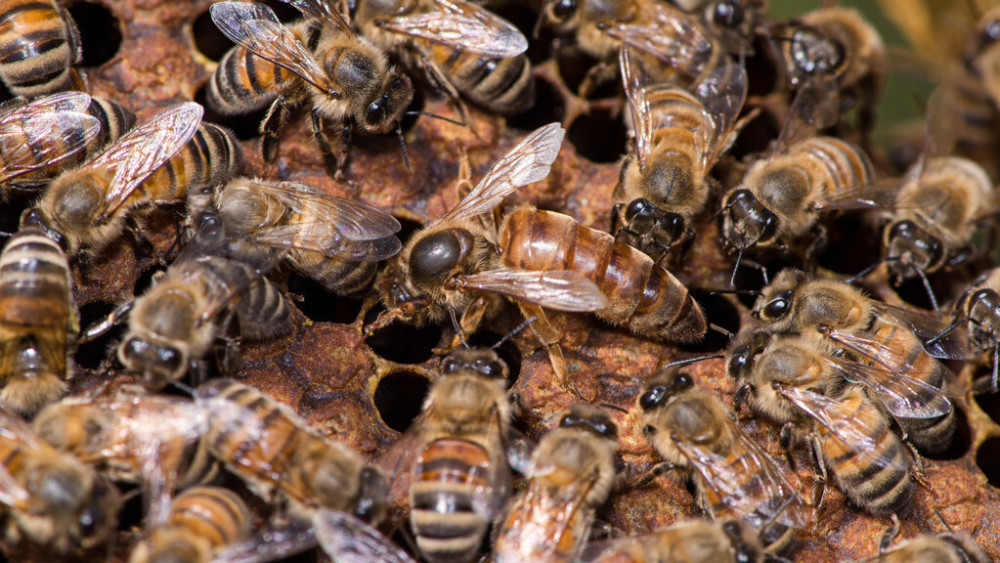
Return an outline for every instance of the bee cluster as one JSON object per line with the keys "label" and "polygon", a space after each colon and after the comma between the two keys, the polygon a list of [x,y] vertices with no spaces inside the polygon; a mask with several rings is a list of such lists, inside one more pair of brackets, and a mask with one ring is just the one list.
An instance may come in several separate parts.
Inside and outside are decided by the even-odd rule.
{"label": "bee cluster", "polygon": [[[786,21],[769,16],[765,0],[559,0],[516,2],[334,0],[72,2],[17,0],[0,6],[0,78],[13,99],[0,107],[0,157],[4,194],[0,226],[12,233],[0,257],[0,503],[3,555],[16,560],[268,561],[292,557],[358,561],[688,561],[993,560],[1000,557],[1000,458],[990,451],[999,441],[1000,277],[996,264],[998,76],[999,13],[921,2],[930,19],[964,13],[965,40],[921,52],[929,32],[893,0],[880,2],[917,46],[897,57],[938,82],[918,133],[885,147],[871,135],[891,64],[879,33],[853,9],[825,6]],[[122,36],[117,52],[95,61],[112,36]]]}

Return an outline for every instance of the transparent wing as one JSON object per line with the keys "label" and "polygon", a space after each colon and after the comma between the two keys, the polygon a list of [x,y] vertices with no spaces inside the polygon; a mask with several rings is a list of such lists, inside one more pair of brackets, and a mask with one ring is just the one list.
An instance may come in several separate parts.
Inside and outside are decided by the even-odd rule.
{"label": "transparent wing", "polygon": [[451,210],[438,221],[472,218],[497,207],[503,199],[517,188],[541,180],[547,176],[561,146],[565,131],[558,123],[552,123],[535,130],[526,137],[496,162],[471,192]]}
{"label": "transparent wing", "polygon": [[225,1],[213,4],[210,9],[212,19],[216,26],[229,38],[251,53],[285,68],[308,82],[329,96],[336,98],[340,97],[325,73],[316,62],[312,54],[290,30],[280,23],[273,11],[263,3],[238,1]]}
{"label": "transparent wing", "polygon": [[328,22],[337,26],[340,31],[353,35],[355,34],[347,19],[347,11],[339,6],[332,3],[326,0],[281,0],[294,7],[307,16]]}
{"label": "transparent wing", "polygon": [[282,516],[283,520],[277,522],[276,517],[262,526],[247,540],[227,547],[215,555],[211,560],[215,563],[264,563],[283,559],[316,547],[317,543],[316,533],[312,521],[289,514]]}
{"label": "transparent wing", "polygon": [[644,87],[645,78],[639,65],[635,64],[627,44],[623,44],[619,52],[619,65],[621,70],[623,85],[629,104],[635,136],[637,158],[641,167],[645,167],[651,152],[653,131],[652,118],[649,101]]}
{"label": "transparent wing", "polygon": [[92,100],[87,94],[76,92],[66,92],[38,99],[0,116],[0,146],[4,147],[2,160],[3,168],[0,172],[0,182],[4,182],[29,172],[55,164],[85,149],[100,132],[100,122],[86,112]]}
{"label": "transparent wing", "polygon": [[798,86],[778,138],[774,143],[772,150],[778,152],[785,150],[793,144],[816,135],[822,130],[836,124],[840,117],[840,104],[838,96],[832,94],[837,91],[833,77],[816,77]]}
{"label": "transparent wing", "polygon": [[318,510],[314,517],[315,533],[320,545],[326,554],[339,563],[368,563],[372,562],[391,563],[415,563],[414,559],[377,530],[359,519],[344,512],[331,510]]}
{"label": "transparent wing", "polygon": [[100,220],[106,220],[121,206],[146,178],[179,152],[195,133],[200,123],[203,112],[202,106],[191,101],[170,107],[160,112],[146,122],[135,127],[106,150],[85,164],[85,168],[114,168],[114,174],[105,196],[105,208]]}
{"label": "transparent wing", "polygon": [[504,19],[479,6],[463,0],[430,0],[433,7],[430,11],[387,18],[380,23],[381,27],[400,33],[413,36],[448,45],[460,51],[480,54],[497,58],[507,58],[523,54],[528,48],[527,40],[516,27]]}
{"label": "transparent wing", "polygon": [[952,403],[942,394],[942,390],[920,380],[901,373],[863,364],[845,358],[827,355],[826,360],[845,376],[847,380],[865,387],[875,392],[881,401],[894,416],[905,418],[933,418],[945,415],[952,411]]}
{"label": "transparent wing", "polygon": [[454,278],[455,285],[460,288],[497,293],[515,299],[537,304],[552,310],[571,312],[592,312],[602,309],[607,304],[607,300],[596,284],[581,273],[569,270],[553,271],[534,271],[503,268]]}
{"label": "transparent wing", "polygon": [[881,319],[886,320],[891,319],[909,328],[921,342],[925,351],[933,357],[941,359],[960,360],[975,359],[979,355],[969,341],[967,332],[961,328],[943,334],[950,325],[937,317],[921,312],[882,303],[873,303],[875,310]]}
{"label": "transparent wing", "polygon": [[729,458],[682,440],[673,440],[678,448],[704,480],[726,506],[756,527],[762,527],[774,520],[793,527],[801,527],[807,524],[808,516],[804,504],[782,473],[773,463],[768,455],[761,450],[733,425],[731,430],[736,433],[738,448],[743,451],[730,452]]}
{"label": "transparent wing", "polygon": [[395,235],[401,228],[399,222],[386,212],[360,201],[324,193],[304,185],[286,182],[280,184],[260,183],[261,189],[301,216],[298,220],[286,225],[256,230],[254,234],[255,241],[274,247],[306,250],[337,258],[364,261],[380,261],[395,255],[401,249],[401,243]]}
{"label": "transparent wing", "polygon": [[624,43],[651,55],[675,68],[683,69],[702,68],[711,58],[713,45],[704,32],[695,21],[682,12],[661,3],[650,3],[645,5],[642,13],[627,23],[610,24],[604,29],[607,34],[620,40]]}
{"label": "transparent wing", "polygon": [[819,212],[846,210],[873,209],[889,210],[897,208],[896,193],[898,186],[898,179],[885,179],[868,185],[841,191],[834,195],[818,200],[812,205],[813,209]]}
{"label": "transparent wing", "polygon": [[734,141],[737,133],[737,120],[746,99],[748,78],[744,66],[727,59],[725,63],[708,75],[696,88],[695,93],[710,118],[711,130],[701,132],[700,137],[706,140],[705,148],[701,151],[702,159],[702,170],[707,172]]}
{"label": "transparent wing", "polygon": [[908,464],[894,456],[876,455],[877,443],[872,437],[880,437],[885,429],[873,427],[864,417],[846,415],[838,402],[827,397],[808,390],[785,386],[775,383],[774,385],[776,391],[828,430],[833,437],[842,443],[845,448],[874,466],[891,469],[895,471],[905,471],[909,469]]}

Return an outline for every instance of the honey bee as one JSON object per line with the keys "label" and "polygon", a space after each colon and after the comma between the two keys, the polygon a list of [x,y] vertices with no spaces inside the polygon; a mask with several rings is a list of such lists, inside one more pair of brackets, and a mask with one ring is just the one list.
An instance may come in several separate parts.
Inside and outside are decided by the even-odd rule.
{"label": "honey bee", "polygon": [[91,104],[91,97],[86,94],[77,92],[68,92],[43,97],[31,102],[16,106],[6,104],[0,108],[0,162],[0,183],[7,184],[11,182],[46,174],[50,170],[65,163],[76,155],[87,150],[88,146],[103,133],[98,119],[88,114],[88,108]]}
{"label": "honey bee", "polygon": [[730,418],[721,402],[712,393],[694,386],[692,378],[687,373],[664,370],[654,375],[644,387],[638,401],[644,417],[643,432],[653,447],[666,461],[654,473],[664,470],[675,469],[692,476],[697,487],[700,507],[716,520],[741,519],[757,530],[768,551],[778,552],[790,541],[794,529],[804,526],[807,520],[804,504],[770,456],[747,438]]}
{"label": "honey bee", "polygon": [[[528,110],[534,103],[534,81],[530,62],[524,53],[528,47],[527,39],[512,24],[477,5],[463,0],[423,0],[415,2],[375,0],[358,1],[354,14],[355,22],[363,35],[382,48],[400,58],[408,68],[425,72],[431,83],[441,88],[455,101],[461,95],[490,111],[510,115]],[[325,0],[307,0],[311,3]]]}
{"label": "honey bee", "polygon": [[129,563],[146,563],[162,561],[175,561],[179,563],[209,563],[216,560],[213,556],[227,546],[236,545],[247,540],[251,533],[252,515],[243,500],[230,490],[218,487],[201,486],[188,489],[174,499],[165,522],[153,528],[147,539],[139,543],[133,550],[129,558]]}
{"label": "honey bee", "polygon": [[[376,273],[377,263],[398,253],[401,245],[395,234],[400,228],[399,222],[387,213],[359,201],[327,194],[307,185],[290,182],[275,182],[258,179],[240,178],[232,181],[216,193],[214,201],[226,232],[231,234],[237,242],[248,241],[251,247],[234,253],[243,258],[260,253],[283,252],[290,265],[298,272],[317,281],[330,292],[343,295],[357,294],[369,288]],[[251,263],[267,258],[250,258]]]}
{"label": "honey bee", "polygon": [[208,411],[208,430],[204,439],[212,455],[230,471],[245,481],[249,488],[264,499],[274,500],[277,493],[299,506],[332,509],[352,513],[375,525],[385,518],[387,483],[380,471],[365,464],[359,456],[344,444],[322,438],[307,428],[306,423],[288,408],[275,402],[257,390],[229,379],[217,379],[197,387],[195,398]]}
{"label": "honey bee", "polygon": [[824,484],[831,475],[836,484],[855,505],[875,516],[889,516],[907,513],[912,506],[913,482],[910,473],[912,462],[907,449],[891,430],[889,422],[881,411],[870,402],[860,387],[849,387],[840,398],[833,399],[806,389],[773,382],[775,392],[811,418],[813,422],[809,437]]}
{"label": "honey bee", "polygon": [[[232,1],[218,2],[211,6],[212,19],[220,30],[238,45],[224,56],[209,83],[208,98],[210,104],[223,114],[243,114],[271,105],[261,127],[263,156],[268,162],[277,156],[278,131],[285,121],[290,107],[307,101],[312,106],[313,130],[328,167],[339,172],[346,169],[351,131],[356,127],[366,134],[383,134],[395,129],[401,137],[400,121],[413,96],[413,87],[408,77],[390,64],[385,54],[366,39],[355,34],[342,14],[326,0],[299,0],[292,3],[320,25],[319,35],[311,22],[289,28],[283,26],[270,8],[261,3]],[[344,130],[344,153],[339,164],[332,155],[326,129],[331,124]]]}
{"label": "honey bee", "polygon": [[973,348],[978,354],[991,350],[992,372],[990,389],[995,393],[1000,387],[1000,268],[995,268],[978,277],[958,300],[954,308],[957,321],[947,331],[962,324],[967,324],[969,338]]}
{"label": "honey bee", "polygon": [[721,215],[722,238],[726,246],[740,254],[752,247],[773,248],[803,241],[809,234],[813,234],[807,255],[815,253],[822,240],[823,226],[817,223],[822,213],[844,209],[877,207],[884,202],[886,194],[864,189],[874,181],[873,166],[866,154],[859,148],[834,137],[811,137],[793,144],[786,149],[752,165],[739,185],[733,188],[725,197]]}
{"label": "honey bee", "polygon": [[888,546],[891,538],[883,539],[881,553],[875,558],[869,561],[875,563],[904,563],[912,561],[925,561],[937,563],[988,563],[992,560],[978,544],[968,535],[960,533],[944,533],[935,535],[921,535],[904,541],[889,550]]}
{"label": "honey bee", "polygon": [[424,404],[422,414],[413,426],[418,446],[409,488],[410,519],[417,546],[425,559],[432,562],[447,561],[471,561],[475,556],[490,524],[498,514],[510,492],[511,476],[504,443],[509,429],[511,414],[506,392],[508,368],[493,350],[457,348],[443,361],[440,378],[431,388]]}
{"label": "honey bee", "polygon": [[625,232],[635,239],[637,248],[654,257],[667,252],[673,243],[691,238],[691,220],[704,208],[709,195],[708,174],[718,158],[732,143],[739,128],[736,121],[746,96],[747,76],[742,66],[727,62],[707,76],[692,93],[666,83],[643,86],[639,84],[641,71],[633,67],[627,45],[621,52],[621,68],[635,130],[635,152],[625,158],[613,196],[616,202],[612,212],[612,233]]}
{"label": "honey bee", "polygon": [[[957,424],[951,404],[943,395],[949,392],[955,376],[936,358],[965,359],[970,348],[963,335],[954,332],[941,338],[945,325],[936,318],[877,302],[845,283],[825,280],[811,280],[801,271],[788,269],[782,271],[763,291],[754,306],[752,314],[777,333],[797,332],[847,351],[857,360],[883,371],[906,376],[903,384],[919,381],[903,395],[897,420],[911,442],[922,452],[933,454],[942,453],[951,443]],[[923,405],[936,405],[933,412],[924,412],[922,408],[908,411],[904,404],[917,400]]]}
{"label": "honey bee", "polygon": [[85,249],[101,251],[124,231],[127,215],[134,210],[157,203],[182,201],[188,192],[194,192],[232,172],[239,154],[236,141],[227,131],[210,124],[198,126],[203,110],[197,103],[183,103],[167,109],[125,134],[106,150],[80,167],[61,174],[49,185],[35,209],[29,210],[22,219],[22,224],[41,226],[56,239],[64,242],[69,253],[74,255]]}
{"label": "honey bee", "polygon": [[562,416],[558,428],[546,434],[532,455],[529,472],[530,481],[526,490],[513,500],[505,512],[495,547],[495,559],[499,562],[528,561],[577,561],[589,535],[596,509],[607,500],[616,481],[617,427],[604,411],[585,404],[579,404]]}
{"label": "honey bee", "polygon": [[73,67],[81,58],[79,34],[72,18],[56,0],[11,0],[4,3],[0,19],[4,24],[0,34],[0,52],[5,53],[0,64],[0,79],[14,95],[30,98],[52,94],[70,89],[83,90],[83,81]]}
{"label": "honey bee", "polygon": [[753,53],[751,42],[757,27],[763,21],[767,14],[766,0],[671,0],[673,4],[688,13],[698,16],[702,24],[728,51],[737,55],[744,55]]}
{"label": "honey bee", "polygon": [[764,560],[764,549],[752,528],[741,520],[731,520],[723,522],[713,522],[693,519],[679,522],[671,526],[649,534],[628,537],[595,543],[588,547],[582,560],[588,563],[661,563],[673,562],[694,563],[760,563]]}
{"label": "honey bee", "polygon": [[72,292],[72,279],[67,259],[59,246],[37,229],[26,229],[17,234],[8,242],[0,257],[0,373],[3,388],[0,392],[0,403],[28,417],[66,392],[66,380],[71,377],[70,353],[74,349],[79,331],[79,318]]}
{"label": "honey bee", "polygon": [[1000,8],[994,8],[981,15],[977,27],[977,33],[971,52],[967,55],[968,61],[967,66],[976,73],[981,81],[982,86],[994,103],[996,107],[1000,109],[1000,48]]}
{"label": "honey bee", "polygon": [[[970,160],[958,157],[936,157],[914,167],[907,175],[906,182],[899,191],[895,208],[888,217],[883,238],[886,262],[893,284],[917,277],[926,280],[927,274],[958,264],[983,251],[977,249],[974,242],[975,236],[993,228],[991,217],[999,208],[991,180],[982,168]],[[936,297],[930,292],[931,304],[937,309]]]}
{"label": "honey bee", "polygon": [[25,537],[34,542],[64,553],[76,548],[89,548],[108,540],[115,531],[118,513],[122,500],[116,488],[87,465],[70,455],[58,452],[36,435],[29,425],[12,412],[0,407],[0,459],[4,460],[0,472],[0,504],[6,505],[11,525],[7,531],[9,541],[16,542]]}
{"label": "honey bee", "polygon": [[866,136],[875,123],[874,111],[886,83],[888,67],[886,49],[878,32],[855,10],[850,8],[828,7],[812,11],[790,22],[777,25],[772,34],[781,39],[780,45],[788,80],[794,88],[813,81],[833,84],[839,106],[838,114],[857,106],[859,128]]}
{"label": "honey bee", "polygon": [[543,18],[560,34],[573,36],[579,49],[600,62],[589,70],[579,89],[579,95],[585,98],[594,87],[617,76],[616,58],[622,45],[637,49],[647,62],[658,60],[657,71],[664,81],[671,81],[681,86],[697,84],[703,76],[717,67],[725,53],[701,27],[695,19],[664,2],[649,2],[642,0],[547,0],[543,8]]}

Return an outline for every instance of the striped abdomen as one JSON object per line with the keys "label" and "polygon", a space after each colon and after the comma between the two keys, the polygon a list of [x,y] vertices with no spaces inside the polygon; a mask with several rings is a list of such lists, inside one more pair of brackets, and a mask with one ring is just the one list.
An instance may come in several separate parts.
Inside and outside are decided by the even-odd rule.
{"label": "striped abdomen", "polygon": [[16,377],[55,377],[61,380],[67,378],[67,353],[78,332],[78,319],[72,295],[72,285],[69,266],[65,255],[59,246],[37,230],[26,230],[13,237],[0,256],[0,351],[0,379],[7,381]]}
{"label": "striped abdomen", "polygon": [[706,322],[701,310],[681,282],[646,255],[624,243],[618,242],[609,234],[585,227],[569,216],[553,212],[521,208],[511,213],[503,224],[500,235],[501,258],[505,266],[530,270],[573,270],[583,274],[595,282],[608,299],[607,306],[596,313],[598,317],[647,337],[678,342],[698,341],[706,332]]}
{"label": "striped abdomen", "polygon": [[[825,464],[841,490],[858,506],[875,516],[886,516],[905,513],[910,506],[913,488],[908,469],[911,463],[907,450],[891,431],[885,416],[867,400],[861,392],[847,394],[828,414],[833,424],[856,425],[861,424],[872,432],[869,437],[875,444],[848,443],[820,424],[816,425]],[[872,458],[884,460],[881,464],[872,462]],[[861,457],[862,451],[868,459]]]}
{"label": "striped abdomen", "polygon": [[340,295],[356,295],[363,292],[369,288],[375,276],[378,264],[374,262],[360,262],[331,258],[315,252],[293,250],[289,255],[289,260],[295,269],[314,280],[321,285],[328,291]]}
{"label": "striped abdomen", "polygon": [[13,94],[31,98],[70,89],[73,78],[72,65],[79,61],[78,34],[70,16],[53,0],[6,0],[0,3],[0,77]]}
{"label": "striped abdomen", "polygon": [[868,157],[861,149],[834,137],[814,137],[795,144],[787,152],[788,158],[797,161],[799,166],[808,176],[812,187],[810,191],[812,199],[804,203],[809,204],[818,199],[832,196],[870,184],[874,178],[874,169]]}
{"label": "striped abdomen", "polygon": [[432,562],[469,561],[475,557],[489,524],[487,517],[479,512],[483,502],[491,501],[475,497],[491,487],[490,476],[494,469],[490,454],[481,445],[466,440],[443,438],[430,443],[419,453],[410,487],[411,522],[418,546],[426,559]]}
{"label": "striped abdomen", "polygon": [[[266,278],[262,277],[253,281],[240,298],[235,307],[240,323],[240,335],[244,338],[251,340],[263,340],[275,338],[288,334],[292,328],[292,313],[284,294]],[[247,269],[247,275],[254,275],[253,269],[243,264],[237,266]]]}
{"label": "striped abdomen", "polygon": [[534,102],[534,81],[530,63],[525,55],[505,58],[491,58],[475,53],[461,51],[451,46],[419,39],[414,39],[417,46],[443,73],[460,93],[476,104],[489,110],[504,114],[515,114],[528,110]]}
{"label": "striped abdomen", "polygon": [[239,114],[251,112],[265,107],[281,94],[293,88],[300,80],[296,75],[276,64],[256,56],[240,47],[233,47],[223,58],[208,82],[207,101],[212,107],[223,114]]}
{"label": "striped abdomen", "polygon": [[[136,115],[126,107],[101,97],[92,97],[92,102],[88,109],[88,113],[99,120],[101,128],[100,133],[78,157],[78,164],[100,153],[108,146],[133,128],[136,122]],[[67,164],[63,168],[69,168],[75,164]]]}
{"label": "striped abdomen", "polygon": [[218,487],[199,486],[187,490],[175,498],[172,503],[166,525],[188,536],[204,542],[213,550],[239,542],[248,536],[251,529],[252,517],[245,503],[232,491]]}

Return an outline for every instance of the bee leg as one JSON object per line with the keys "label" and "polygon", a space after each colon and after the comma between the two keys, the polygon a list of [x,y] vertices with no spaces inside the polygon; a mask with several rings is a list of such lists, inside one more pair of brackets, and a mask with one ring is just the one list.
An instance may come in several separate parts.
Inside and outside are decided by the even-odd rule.
{"label": "bee leg", "polygon": [[898,517],[895,513],[890,516],[892,524],[886,531],[880,541],[879,546],[879,553],[885,553],[898,536],[900,532],[900,525]]}
{"label": "bee leg", "polygon": [[153,257],[159,265],[165,267],[168,265],[165,259],[156,252],[156,248],[145,234],[143,228],[133,214],[127,214],[125,220],[125,225],[126,229],[132,237],[136,245],[137,255]]}
{"label": "bee leg", "polygon": [[559,345],[561,335],[548,319],[543,308],[537,305],[519,302],[519,306],[525,318],[535,316],[538,320],[532,325],[532,329],[536,336],[549,351],[550,362],[563,390],[569,391],[579,399],[585,400],[574,382],[570,380],[564,356]]}
{"label": "bee leg", "polygon": [[626,488],[630,489],[641,488],[646,486],[656,478],[677,467],[673,462],[663,462],[653,467],[653,468],[631,484],[627,484]]}
{"label": "bee leg", "polygon": [[562,79],[556,58],[553,58],[540,65],[535,65],[532,70],[534,77],[545,81],[551,85],[562,99],[564,107],[562,125],[566,129],[581,115],[590,114],[590,103],[569,90]]}
{"label": "bee leg", "polygon": [[290,104],[285,96],[279,96],[272,103],[267,112],[259,127],[259,131],[262,136],[261,146],[263,161],[270,162],[276,158],[278,150],[279,132],[283,126],[287,119]]}
{"label": "bee leg", "polygon": [[805,263],[813,270],[815,271],[816,259],[821,251],[826,247],[828,240],[828,232],[825,226],[817,224],[814,228],[815,235],[806,250],[804,256]]}
{"label": "bee leg", "polygon": [[933,492],[932,487],[926,479],[924,473],[924,465],[921,457],[913,444],[906,440],[905,443],[911,452],[913,461],[913,467],[910,472],[915,480],[928,491]]}
{"label": "bee leg", "polygon": [[618,72],[618,65],[616,60],[614,65],[606,62],[601,62],[591,67],[585,75],[578,89],[577,95],[585,101],[595,89],[605,83],[614,79]]}
{"label": "bee leg", "polygon": [[471,127],[471,121],[469,117],[468,110],[466,106],[462,100],[459,92],[447,77],[435,63],[422,54],[414,52],[414,59],[417,63],[418,68],[422,71],[427,80],[439,90],[449,101],[455,108],[461,117],[461,121],[470,125],[470,130],[476,135],[475,129]]}
{"label": "bee leg", "polygon": [[809,440],[810,448],[819,473],[817,481],[814,484],[813,499],[813,503],[818,513],[822,507],[825,495],[825,491],[828,480],[828,474],[826,465],[822,459],[821,448],[818,442],[818,438],[815,434],[811,434]]}

